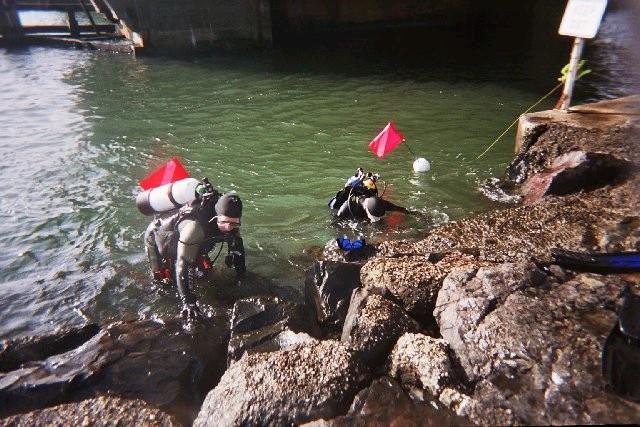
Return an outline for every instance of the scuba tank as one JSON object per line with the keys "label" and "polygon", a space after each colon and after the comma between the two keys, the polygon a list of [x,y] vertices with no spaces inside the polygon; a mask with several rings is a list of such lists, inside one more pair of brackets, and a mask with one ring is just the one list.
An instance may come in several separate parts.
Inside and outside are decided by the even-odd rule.
{"label": "scuba tank", "polygon": [[144,191],[138,194],[136,198],[136,205],[141,213],[148,216],[173,210],[192,202],[197,199],[196,188],[201,184],[197,179],[191,178],[185,178],[181,180]]}
{"label": "scuba tank", "polygon": [[581,271],[589,271],[603,274],[612,273],[629,273],[640,272],[640,252],[592,253],[583,253],[570,251],[557,248],[552,248],[551,253],[555,263],[565,268]]}

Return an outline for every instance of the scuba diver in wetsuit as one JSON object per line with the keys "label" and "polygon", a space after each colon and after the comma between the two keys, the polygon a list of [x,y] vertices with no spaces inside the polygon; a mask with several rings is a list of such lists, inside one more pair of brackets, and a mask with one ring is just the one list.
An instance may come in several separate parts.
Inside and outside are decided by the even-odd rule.
{"label": "scuba diver in wetsuit", "polygon": [[358,220],[368,219],[369,221],[374,222],[380,221],[387,211],[396,211],[406,213],[411,213],[405,208],[397,205],[385,200],[378,196],[377,182],[379,178],[377,174],[373,174],[369,172],[365,174],[362,168],[358,168],[353,176],[349,178],[344,188],[337,192],[336,196],[329,201],[328,206],[332,209],[336,211],[336,216],[340,218],[352,218]]}
{"label": "scuba diver in wetsuit", "polygon": [[197,188],[197,199],[169,215],[157,215],[147,228],[144,238],[145,246],[154,280],[170,281],[173,276],[183,305],[182,316],[191,321],[202,317],[194,296],[190,289],[190,271],[196,268],[207,270],[211,263],[207,255],[217,243],[228,243],[228,253],[225,262],[228,267],[233,266],[238,274],[245,272],[245,259],[243,241],[239,234],[240,220],[242,213],[242,203],[239,197],[233,194],[221,194],[214,189],[206,179],[203,184]]}
{"label": "scuba diver in wetsuit", "polygon": [[347,187],[353,187],[357,186],[361,184],[365,177],[365,175],[364,170],[360,167],[358,167],[355,172],[353,176],[349,177],[345,185],[345,189]]}
{"label": "scuba diver in wetsuit", "polygon": [[411,213],[406,208],[399,206],[376,196],[368,197],[364,195],[352,195],[341,205],[336,214],[338,218],[352,218],[358,220],[368,219],[372,223],[380,221],[387,211],[396,211],[406,213]]}

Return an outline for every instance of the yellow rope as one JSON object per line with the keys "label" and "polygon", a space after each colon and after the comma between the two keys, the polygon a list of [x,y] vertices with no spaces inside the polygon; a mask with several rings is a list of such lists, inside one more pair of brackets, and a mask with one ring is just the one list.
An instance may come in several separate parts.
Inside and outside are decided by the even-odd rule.
{"label": "yellow rope", "polygon": [[[476,157],[476,161],[479,159],[490,150],[519,120],[520,116],[518,116],[511,125],[494,140],[480,155]],[[534,104],[521,114],[526,114],[547,98],[554,92],[564,84],[564,82],[561,82],[545,95],[541,98]]]}

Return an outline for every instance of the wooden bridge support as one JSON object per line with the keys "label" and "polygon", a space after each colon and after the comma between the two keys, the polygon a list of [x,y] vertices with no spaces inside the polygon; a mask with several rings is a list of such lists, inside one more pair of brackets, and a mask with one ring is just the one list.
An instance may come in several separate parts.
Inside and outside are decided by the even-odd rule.
{"label": "wooden bridge support", "polygon": [[78,23],[75,14],[75,10],[67,10],[67,12],[69,28],[70,35],[73,37],[79,37],[80,33],[80,31]]}
{"label": "wooden bridge support", "polygon": [[17,10],[15,0],[0,0],[0,34],[4,38],[9,39],[22,37],[23,33],[23,30]]}

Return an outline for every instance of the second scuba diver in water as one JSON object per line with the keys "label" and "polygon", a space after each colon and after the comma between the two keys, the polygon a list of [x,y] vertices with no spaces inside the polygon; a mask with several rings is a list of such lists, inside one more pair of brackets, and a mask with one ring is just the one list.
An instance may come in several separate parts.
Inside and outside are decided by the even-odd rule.
{"label": "second scuba diver in water", "polygon": [[233,194],[219,194],[205,178],[204,183],[197,187],[195,200],[165,215],[157,215],[147,228],[144,238],[145,246],[154,280],[169,281],[174,278],[183,306],[182,315],[189,321],[201,318],[202,314],[196,304],[196,299],[190,289],[190,273],[196,269],[205,272],[212,266],[208,254],[216,244],[228,242],[228,254],[225,260],[227,267],[233,266],[238,274],[245,272],[245,257],[242,239],[239,234],[240,220],[242,213],[242,203],[239,197]]}
{"label": "second scuba diver in water", "polygon": [[377,182],[379,178],[377,174],[373,174],[369,171],[366,175],[362,168],[358,168],[352,177],[349,178],[343,189],[337,192],[336,196],[330,200],[328,206],[336,212],[336,216],[340,218],[352,218],[358,220],[368,220],[374,223],[380,221],[387,211],[396,211],[406,213],[411,213],[405,208],[394,204],[378,196]]}

